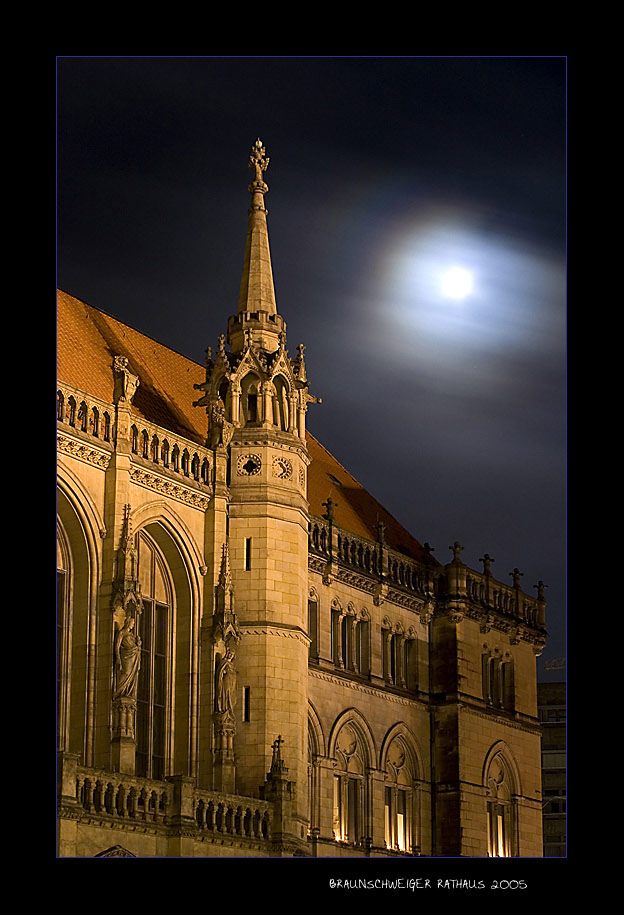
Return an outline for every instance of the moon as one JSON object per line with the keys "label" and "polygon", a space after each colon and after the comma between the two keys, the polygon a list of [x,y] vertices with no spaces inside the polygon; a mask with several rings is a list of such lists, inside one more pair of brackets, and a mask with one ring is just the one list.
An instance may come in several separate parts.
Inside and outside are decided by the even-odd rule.
{"label": "moon", "polygon": [[443,294],[447,297],[459,300],[466,298],[472,292],[473,286],[473,277],[471,272],[463,267],[453,266],[444,272],[442,279],[441,286]]}

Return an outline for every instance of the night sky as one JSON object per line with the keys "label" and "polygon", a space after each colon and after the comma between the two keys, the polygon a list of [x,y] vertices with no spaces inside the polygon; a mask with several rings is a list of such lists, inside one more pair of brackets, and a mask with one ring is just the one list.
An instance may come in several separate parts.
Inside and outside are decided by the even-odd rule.
{"label": "night sky", "polygon": [[[286,320],[289,352],[303,341],[311,392],[324,400],[308,412],[308,428],[388,510],[444,563],[453,558],[448,546],[459,539],[466,564],[480,570],[484,551],[494,557],[493,574],[505,583],[517,565],[527,594],[541,578],[547,585],[549,644],[537,667],[542,680],[564,679],[566,670],[545,670],[550,661],[565,656],[566,59],[542,57],[269,57],[87,58],[57,58],[57,283],[60,288],[201,363],[236,310],[246,235],[250,147],[260,136],[270,158],[266,201],[278,309]],[[473,285],[463,299],[444,292],[449,269],[460,268]]]}

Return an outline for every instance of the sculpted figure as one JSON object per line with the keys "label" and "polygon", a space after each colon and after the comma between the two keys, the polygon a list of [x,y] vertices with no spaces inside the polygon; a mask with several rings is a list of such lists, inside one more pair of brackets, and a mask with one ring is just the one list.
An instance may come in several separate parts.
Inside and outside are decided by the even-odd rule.
{"label": "sculpted figure", "polygon": [[236,673],[233,664],[234,652],[229,648],[219,664],[216,675],[216,708],[218,712],[223,714],[228,713],[233,716],[234,712],[236,680]]}
{"label": "sculpted figure", "polygon": [[115,639],[115,698],[125,697],[136,698],[138,680],[141,658],[141,640],[135,630],[135,619],[127,616],[123,626],[117,631]]}

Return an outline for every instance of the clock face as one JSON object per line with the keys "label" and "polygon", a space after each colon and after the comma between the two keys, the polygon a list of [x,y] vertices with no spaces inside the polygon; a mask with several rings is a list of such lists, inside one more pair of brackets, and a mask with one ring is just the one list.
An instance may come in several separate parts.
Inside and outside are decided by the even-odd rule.
{"label": "clock face", "polygon": [[293,469],[291,461],[285,458],[277,457],[273,459],[273,475],[280,479],[291,479],[293,474]]}
{"label": "clock face", "polygon": [[259,473],[262,465],[260,457],[254,454],[240,456],[237,463],[237,474],[251,476]]}

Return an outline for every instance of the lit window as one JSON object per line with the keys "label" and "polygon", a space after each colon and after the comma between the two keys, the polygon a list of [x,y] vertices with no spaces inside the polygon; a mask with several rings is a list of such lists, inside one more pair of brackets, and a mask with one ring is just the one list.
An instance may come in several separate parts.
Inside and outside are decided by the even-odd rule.
{"label": "lit window", "polygon": [[385,843],[388,848],[397,851],[410,852],[417,845],[414,806],[414,774],[407,746],[400,736],[392,741],[388,750],[386,761],[385,812]]}
{"label": "lit window", "polygon": [[364,776],[365,768],[362,742],[351,725],[345,725],[340,732],[336,745],[337,772],[334,779],[333,820],[333,834],[337,840],[351,844],[359,844],[365,836],[365,797],[366,785]]}
{"label": "lit window", "polygon": [[514,855],[514,832],[515,812],[513,800],[514,792],[510,767],[500,751],[491,760],[487,770],[486,783],[488,796],[487,815],[488,857],[509,857]]}

